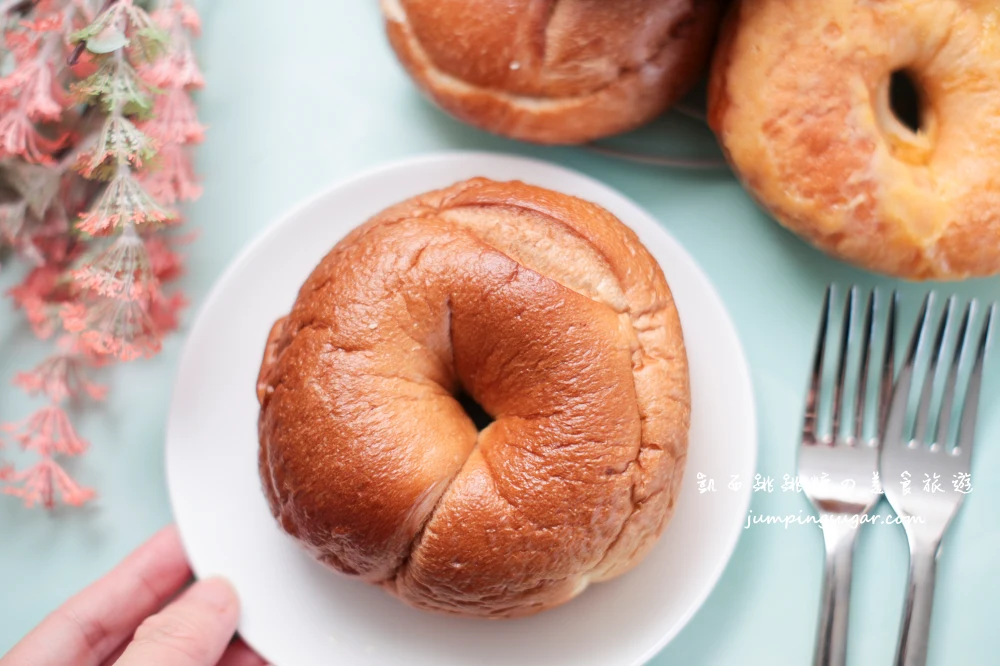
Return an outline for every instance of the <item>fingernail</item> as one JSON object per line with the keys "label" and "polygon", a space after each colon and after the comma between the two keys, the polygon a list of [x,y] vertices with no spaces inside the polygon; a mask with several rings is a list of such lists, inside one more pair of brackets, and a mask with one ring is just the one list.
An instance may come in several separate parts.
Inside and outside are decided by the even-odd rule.
{"label": "fingernail", "polygon": [[238,604],[238,598],[232,585],[226,579],[219,577],[214,577],[198,581],[187,590],[187,597],[210,606],[221,612],[227,610],[231,607]]}

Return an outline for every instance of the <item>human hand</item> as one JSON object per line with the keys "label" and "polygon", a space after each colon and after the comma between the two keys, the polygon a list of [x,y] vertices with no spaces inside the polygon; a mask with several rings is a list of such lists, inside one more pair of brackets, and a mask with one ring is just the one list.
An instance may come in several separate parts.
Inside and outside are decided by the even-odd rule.
{"label": "human hand", "polygon": [[163,529],[102,578],[69,600],[45,619],[0,660],[0,666],[169,666],[262,666],[266,663],[238,639],[233,640],[239,614],[239,602],[230,584],[218,578],[198,581],[170,601],[192,576],[175,527],[171,526]]}

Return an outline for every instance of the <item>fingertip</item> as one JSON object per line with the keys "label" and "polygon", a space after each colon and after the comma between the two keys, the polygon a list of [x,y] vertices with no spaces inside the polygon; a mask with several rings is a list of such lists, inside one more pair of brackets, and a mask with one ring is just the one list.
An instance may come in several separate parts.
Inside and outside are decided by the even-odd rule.
{"label": "fingertip", "polygon": [[175,525],[171,524],[159,530],[152,537],[129,556],[119,567],[136,567],[141,570],[156,570],[157,576],[162,572],[170,572],[182,578],[190,577],[190,566],[178,531]]}
{"label": "fingertip", "polygon": [[180,534],[175,524],[171,523],[157,531],[149,540],[149,543],[162,547],[168,546],[173,549],[178,549],[183,550]]}
{"label": "fingertip", "polygon": [[117,664],[121,666],[146,666],[153,663],[159,666],[205,666],[217,664],[230,642],[237,627],[239,616],[239,601],[233,586],[224,578],[214,577],[197,581],[160,612],[146,619],[136,631],[132,643],[128,646]]}
{"label": "fingertip", "polygon": [[238,614],[239,600],[234,587],[226,578],[216,576],[196,581],[184,594],[191,600],[204,605],[222,614],[233,612]]}

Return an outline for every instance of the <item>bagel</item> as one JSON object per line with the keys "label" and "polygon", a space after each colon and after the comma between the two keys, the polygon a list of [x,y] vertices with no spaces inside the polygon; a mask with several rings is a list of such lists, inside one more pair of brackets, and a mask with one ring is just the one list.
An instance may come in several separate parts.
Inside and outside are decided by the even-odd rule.
{"label": "bagel", "polygon": [[[649,550],[673,513],[686,457],[690,399],[686,356],[678,315],[661,269],[632,231],[604,209],[573,197],[520,183],[474,179],[394,205],[347,235],[317,266],[302,287],[290,312],[271,329],[259,375],[259,467],[264,493],[279,526],[330,568],[379,585],[415,607],[490,618],[526,615],[563,603],[594,582],[612,578],[636,564]],[[493,419],[481,432],[459,402],[464,391]]]}
{"label": "bagel", "polygon": [[[958,279],[1000,272],[1000,30],[1000,5],[991,0],[831,0],[820,4],[782,0],[739,0],[728,13],[711,70],[708,117],[735,172],[759,203],[786,227],[829,254],[869,270],[908,279]],[[899,121],[889,95],[893,75],[910,77],[920,94],[920,119],[916,130]]]}
{"label": "bagel", "polygon": [[681,97],[695,82],[707,64],[719,14],[719,0],[546,0],[381,0],[389,40],[401,63],[423,92],[454,117],[485,130],[512,138],[547,144],[575,144],[630,130],[650,121]]}

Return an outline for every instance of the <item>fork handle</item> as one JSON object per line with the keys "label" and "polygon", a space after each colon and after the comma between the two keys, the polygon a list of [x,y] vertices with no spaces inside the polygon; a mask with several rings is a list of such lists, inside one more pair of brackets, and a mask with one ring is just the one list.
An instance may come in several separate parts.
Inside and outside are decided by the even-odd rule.
{"label": "fork handle", "polygon": [[938,556],[940,552],[940,541],[927,543],[922,543],[910,540],[910,560],[907,593],[895,663],[898,666],[925,666],[927,659],[927,652]]}
{"label": "fork handle", "polygon": [[853,551],[858,530],[845,523],[824,521],[823,528],[824,541],[826,552],[824,576],[821,600],[821,608],[813,666],[845,666],[846,654]]}

